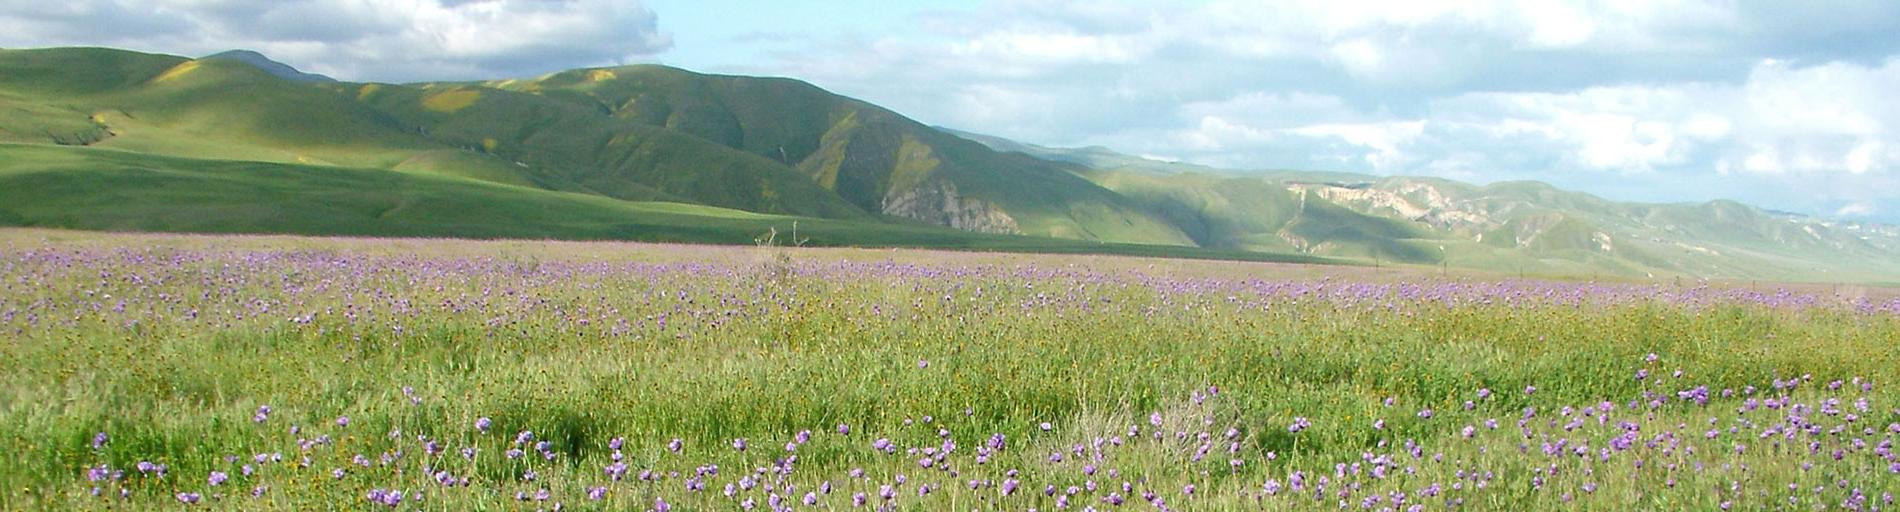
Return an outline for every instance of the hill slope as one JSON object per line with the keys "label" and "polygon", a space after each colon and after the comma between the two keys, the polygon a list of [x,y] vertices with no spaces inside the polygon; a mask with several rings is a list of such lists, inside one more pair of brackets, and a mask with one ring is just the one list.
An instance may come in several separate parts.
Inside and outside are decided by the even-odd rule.
{"label": "hill slope", "polygon": [[1504,182],[1481,186],[1434,178],[1387,177],[1331,172],[1221,170],[1115,154],[1096,148],[1068,149],[1040,147],[988,136],[975,136],[999,150],[1028,151],[1059,161],[1094,161],[1110,167],[1080,173],[1165,215],[1203,246],[1253,250],[1291,250],[1305,253],[1508,271],[1577,275],[1675,276],[1837,281],[1890,280],[1900,273],[1900,227],[1841,223],[1771,212],[1731,201],[1675,204],[1621,203],[1536,182]]}
{"label": "hill slope", "polygon": [[758,212],[858,219],[867,215],[786,166],[675,132],[620,121],[544,98],[495,90],[290,82],[240,60],[183,58],[94,49],[0,51],[0,102],[30,105],[42,111],[11,114],[0,125],[31,125],[26,129],[8,129],[6,140],[60,144],[77,143],[162,155],[232,160],[333,165],[456,175],[490,181],[634,200],[678,200]]}
{"label": "hill slope", "polygon": [[650,65],[575,70],[526,79],[463,83],[365,84],[327,81],[248,51],[195,59],[107,49],[0,50],[0,224],[142,230],[511,237],[616,238],[740,243],[796,220],[814,243],[948,247],[1308,260],[1321,257],[1569,275],[1676,276],[1848,281],[1900,279],[1900,228],[1801,218],[1725,201],[1694,204],[1625,204],[1528,181],[1474,185],[1439,179],[1296,171],[1234,171],[1128,156],[1103,148],[1062,149],[928,127],[889,110],[790,79],[709,75]]}
{"label": "hill slope", "polygon": [[533,94],[608,113],[614,118],[681,132],[793,167],[863,210],[972,231],[1027,234],[1091,240],[1188,245],[1191,241],[1177,229],[1124,198],[1072,174],[1066,165],[1000,152],[926,126],[885,109],[788,79],[704,75],[661,66],[644,65],[568,71],[534,79],[491,82],[482,85]]}
{"label": "hill slope", "polygon": [[[662,196],[733,209],[829,218],[864,218],[867,214],[791,169],[769,160],[672,131],[620,120],[568,103],[510,91],[455,85],[396,86],[383,84],[341,84],[328,87],[441,144],[502,161],[520,170],[513,176],[471,175],[478,178],[592,193],[620,199],[641,200]],[[455,166],[441,166],[440,172],[455,172]]]}
{"label": "hill slope", "polygon": [[246,64],[259,69],[279,78],[294,82],[337,82],[333,78],[319,74],[306,73],[286,64],[273,60],[258,52],[246,50],[232,50],[206,56],[200,60],[231,60]]}
{"label": "hill slope", "polygon": [[1053,163],[999,152],[934,130],[883,109],[791,80],[703,75],[657,66],[580,70],[530,80],[474,84],[361,84],[304,82],[294,70],[252,53],[227,54],[196,60],[102,49],[0,51],[0,101],[56,110],[7,117],[32,120],[0,123],[7,140],[61,144],[75,142],[164,155],[287,163],[309,163],[455,175],[488,181],[631,200],[676,200],[758,212],[830,218],[862,218],[879,215],[979,232],[1024,234],[1095,241],[1192,245],[1173,225]]}
{"label": "hill slope", "polygon": [[977,233],[937,227],[769,215],[680,203],[623,201],[590,194],[549,191],[452,177],[333,166],[189,159],[97,148],[0,143],[0,225],[122,231],[314,234],[318,235],[594,239],[746,244],[773,230],[788,236],[794,228],[806,245],[918,247],[1066,253],[1087,253],[1319,263],[1330,260],[1294,255],[1201,250],[1192,248],[1120,244]]}

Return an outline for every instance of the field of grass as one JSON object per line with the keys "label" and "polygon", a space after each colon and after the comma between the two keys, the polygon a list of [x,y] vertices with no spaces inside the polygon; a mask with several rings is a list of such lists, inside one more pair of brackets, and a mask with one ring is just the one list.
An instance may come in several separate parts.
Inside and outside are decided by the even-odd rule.
{"label": "field of grass", "polygon": [[[0,49],[0,226],[140,231],[329,235],[597,239],[744,244],[768,229],[800,219],[816,244],[1107,253],[1286,261],[1325,258],[1542,275],[1761,279],[1821,282],[1893,282],[1900,273],[1900,230],[1781,215],[1730,201],[1675,204],[1622,203],[1529,181],[1476,185],[1435,178],[1292,171],[1233,171],[1148,161],[1095,147],[1068,153],[971,134],[994,148],[794,79],[712,75],[655,65],[578,69],[538,77],[482,82],[402,84],[291,81],[261,56],[201,59],[100,48]],[[952,233],[945,226],[1028,237],[1005,237]]]}
{"label": "field of grass", "polygon": [[[997,231],[1107,243],[1186,246],[1178,231],[1112,193],[1045,161],[1004,154],[935,131],[892,112],[791,80],[703,75],[657,66],[577,70],[533,80],[454,84],[307,83],[287,81],[238,61],[179,57],[95,48],[0,50],[0,142],[95,146],[164,157],[387,170],[456,177],[638,202],[664,200],[759,213],[873,222],[948,224],[938,205],[928,202],[918,211],[886,211],[886,201],[939,185],[956,187],[961,196],[1004,208],[1017,229]],[[842,182],[813,180],[823,165],[847,178]],[[428,236],[467,236],[456,232],[429,232]]]}
{"label": "field of grass", "polygon": [[1900,434],[1900,301],[1880,295],[1687,286],[1502,280],[1369,269],[1220,262],[844,249],[771,249],[639,244],[96,234],[7,229],[0,239],[0,431],[0,509],[128,508],[529,510],[965,509],[1371,510],[1639,510],[1892,509],[1900,472],[1891,444]]}
{"label": "field of grass", "polygon": [[623,201],[595,195],[552,191],[428,173],[403,173],[343,167],[181,158],[102,149],[9,144],[0,141],[0,226],[156,232],[312,234],[317,235],[614,240],[708,243],[746,245],[776,229],[788,242],[794,233],[809,246],[890,246],[1065,253],[1095,253],[1266,261],[1324,262],[1329,260],[1301,255],[1209,250],[1187,247],[1105,243],[1037,237],[992,235],[910,223],[791,217],[680,203]]}

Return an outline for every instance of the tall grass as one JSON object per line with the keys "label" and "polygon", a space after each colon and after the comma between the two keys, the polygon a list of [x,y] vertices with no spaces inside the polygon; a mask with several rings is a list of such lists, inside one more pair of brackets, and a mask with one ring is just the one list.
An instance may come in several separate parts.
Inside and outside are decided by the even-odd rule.
{"label": "tall grass", "polygon": [[[6,509],[176,505],[189,492],[204,506],[299,509],[362,506],[373,490],[406,490],[405,507],[476,509],[569,507],[650,508],[660,498],[685,510],[734,509],[748,496],[766,507],[765,486],[725,496],[721,487],[755,473],[790,505],[825,481],[837,488],[819,505],[849,509],[849,495],[893,484],[905,494],[890,505],[905,510],[1052,507],[1069,485],[1098,484],[1068,500],[1105,509],[1110,491],[1136,506],[1144,489],[1181,510],[1359,506],[1368,496],[1400,490],[1436,510],[1458,502],[1485,508],[1698,509],[1733,500],[1761,508],[1784,502],[1793,482],[1802,504],[1844,502],[1837,480],[1868,493],[1900,486],[1871,446],[1892,438],[1900,333],[1894,312],[1744,293],[1555,283],[1249,281],[1242,273],[1211,279],[1164,278],[1125,269],[1070,268],[1056,257],[1012,265],[795,259],[760,270],[738,248],[675,252],[664,262],[638,246],[613,246],[608,257],[475,251],[452,255],[383,254],[343,244],[221,250],[126,237],[122,246],[54,242],[0,246],[0,443],[11,455],[0,467]],[[1830,397],[1870,400],[1846,436],[1824,437],[1829,451],[1858,438],[1864,446],[1838,463],[1798,442],[1725,456],[1733,438],[1702,439],[1707,420],[1759,429],[1780,417],[1736,413],[1747,397],[1791,396],[1811,405]],[[1350,497],[1266,498],[1261,487],[1299,473],[1333,475],[1336,463],[1370,463],[1376,453],[1413,465],[1405,480],[1355,477]],[[1700,452],[1643,453],[1596,461],[1545,457],[1538,444],[1556,439],[1604,448],[1622,420],[1641,424],[1643,438],[1676,431]],[[1573,433],[1556,410],[1606,402],[1616,406]],[[1702,406],[1676,395],[1697,385],[1735,393]],[[1086,475],[1077,460],[1049,460],[1080,445],[1102,473]],[[1488,473],[1483,488],[1450,489],[1459,470]],[[970,455],[998,434],[1008,441],[977,465]],[[959,448],[927,469],[925,460],[946,438]],[[1747,465],[1749,473],[1690,470],[1689,465]],[[633,469],[618,483],[607,473],[616,456]],[[704,491],[688,492],[685,483],[710,464]],[[1025,487],[1005,499],[996,486],[1013,477]],[[88,469],[103,466],[125,477],[88,480]],[[165,465],[164,476],[136,470],[141,461]],[[892,439],[895,455],[870,447],[879,436]],[[638,264],[611,257],[613,251],[643,252]],[[1466,440],[1462,428],[1502,422]],[[1680,464],[1666,488],[1659,464]],[[1422,459],[1403,456],[1407,441],[1421,445]],[[1832,379],[1853,379],[1836,392],[1821,387]],[[1527,406],[1542,413],[1518,426]],[[1126,445],[1093,446],[1115,435]],[[231,477],[210,486],[213,470]],[[1291,433],[1296,417],[1312,427]]]}

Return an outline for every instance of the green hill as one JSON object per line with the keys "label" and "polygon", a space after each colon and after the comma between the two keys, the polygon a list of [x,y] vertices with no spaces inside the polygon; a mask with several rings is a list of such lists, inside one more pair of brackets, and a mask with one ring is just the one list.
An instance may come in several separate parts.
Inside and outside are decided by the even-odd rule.
{"label": "green hill", "polygon": [[1188,239],[1167,222],[1049,161],[1004,154],[934,130],[882,109],[791,80],[702,75],[656,66],[579,70],[531,80],[472,84],[358,84],[293,81],[239,59],[191,59],[98,49],[52,49],[0,52],[0,101],[48,111],[7,116],[7,140],[61,144],[76,142],[162,155],[268,162],[321,164],[443,174],[630,200],[669,199],[757,212],[832,218],[890,217],[981,232],[1016,233],[1095,241],[1189,245]]}
{"label": "green hill", "polygon": [[1074,175],[1065,165],[1029,157],[1003,153],[926,126],[885,109],[790,79],[704,75],[661,66],[644,65],[567,71],[534,79],[491,82],[482,85],[543,96],[606,113],[614,118],[680,132],[790,166],[865,211],[975,231],[1026,234],[1090,240],[1185,245],[1191,241],[1175,227],[1120,196]]}
{"label": "green hill", "polygon": [[95,148],[0,143],[0,225],[119,231],[226,233],[273,233],[364,236],[603,239],[732,244],[750,244],[771,230],[789,235],[794,229],[807,246],[876,246],[1105,254],[1319,263],[1330,260],[1295,255],[1206,250],[1178,247],[1120,244],[976,233],[939,227],[770,215],[681,203],[624,201],[588,194],[551,191],[451,177],[332,166],[190,159]]}
{"label": "green hill", "polygon": [[488,88],[456,85],[399,86],[382,84],[344,84],[325,87],[393,119],[396,124],[447,147],[484,156],[516,169],[511,173],[468,174],[458,165],[429,166],[433,171],[558,190],[578,191],[631,200],[672,198],[734,209],[830,218],[862,218],[868,215],[784,165],[680,133],[619,120],[582,107],[538,96]]}
{"label": "green hill", "polygon": [[204,60],[226,60],[235,61],[249,65],[281,79],[294,82],[337,82],[333,78],[319,74],[306,73],[298,70],[291,66],[274,60],[258,52],[246,50],[231,50],[210,55],[200,58]]}
{"label": "green hill", "polygon": [[995,149],[1066,162],[1086,162],[1096,167],[1078,173],[1159,213],[1202,246],[1267,251],[1292,251],[1329,256],[1543,274],[1712,277],[1834,281],[1885,281],[1900,273],[1900,227],[1843,223],[1775,213],[1731,201],[1684,204],[1623,203],[1530,181],[1502,182],[1482,186],[1428,177],[1381,177],[1355,173],[1216,169],[1124,155],[1100,148],[1047,148],[978,134],[964,134]]}
{"label": "green hill", "polygon": [[[624,122],[539,97],[496,90],[382,85],[310,84],[287,81],[242,62],[219,59],[195,60],[103,50],[56,49],[0,52],[0,101],[33,105],[43,111],[7,116],[8,124],[32,124],[61,137],[8,136],[19,142],[82,143],[153,154],[230,160],[318,164],[451,174],[498,182],[633,200],[672,199],[759,212],[849,219],[867,215],[786,167],[677,133]],[[111,72],[81,73],[77,81],[59,69],[103,68]],[[74,81],[112,84],[108,87],[78,87]],[[87,127],[106,135],[87,136]]]}
{"label": "green hill", "polygon": [[1226,170],[1124,155],[1105,148],[1052,148],[926,126],[891,111],[792,79],[710,75],[651,65],[572,70],[534,78],[465,83],[365,84],[328,81],[249,52],[197,59],[97,48],[0,51],[0,225],[132,230],[427,236],[593,238],[740,243],[793,222],[816,244],[968,248],[1436,265],[1542,274],[1715,277],[1835,281],[1892,281],[1900,277],[1900,227],[1812,220],[1726,201],[1691,204],[1626,204],[1531,181],[1475,185],[1440,179],[1331,172]]}

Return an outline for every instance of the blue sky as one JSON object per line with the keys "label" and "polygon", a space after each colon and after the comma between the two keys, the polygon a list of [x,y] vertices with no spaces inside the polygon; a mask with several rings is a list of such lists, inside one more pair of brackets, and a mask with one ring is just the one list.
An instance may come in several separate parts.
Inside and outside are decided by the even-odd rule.
{"label": "blue sky", "polygon": [[0,11],[0,46],[104,45],[197,56],[233,47],[256,49],[304,69],[352,80],[400,81],[533,75],[580,66],[654,61],[709,72],[789,76],[886,106],[924,122],[1055,146],[1100,145],[1135,154],[1241,169],[1290,168],[1438,176],[1477,182],[1531,178],[1625,200],[1682,201],[1732,198],[1772,208],[1843,218],[1900,221],[1900,63],[1900,3],[1873,1],[1758,2],[1721,0],[1575,1],[1288,0],[1271,2],[999,1],[966,2],[590,0],[296,0],[264,3],[233,0],[77,0],[65,2],[11,2]]}

